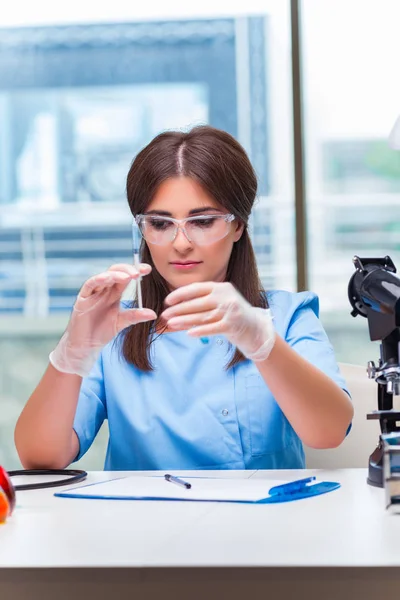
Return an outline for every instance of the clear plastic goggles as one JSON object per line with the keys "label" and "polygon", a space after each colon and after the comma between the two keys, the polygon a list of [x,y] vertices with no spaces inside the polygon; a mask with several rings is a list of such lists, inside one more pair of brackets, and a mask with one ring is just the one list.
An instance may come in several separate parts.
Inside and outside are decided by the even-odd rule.
{"label": "clear plastic goggles", "polygon": [[208,245],[220,240],[228,235],[230,228],[230,224],[235,218],[234,214],[213,215],[199,215],[188,217],[184,219],[175,219],[167,216],[139,214],[134,218],[143,237],[148,243],[158,245],[167,245],[175,240],[179,229],[181,230],[189,242],[199,245]]}

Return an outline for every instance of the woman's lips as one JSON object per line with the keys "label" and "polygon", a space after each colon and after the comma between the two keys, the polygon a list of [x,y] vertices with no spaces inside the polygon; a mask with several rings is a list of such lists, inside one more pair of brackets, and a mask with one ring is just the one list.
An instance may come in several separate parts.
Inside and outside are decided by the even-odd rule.
{"label": "woman's lips", "polygon": [[191,261],[193,262],[188,261],[186,262],[174,262],[170,263],[173,267],[179,270],[189,270],[194,268],[200,264],[201,264],[201,262]]}

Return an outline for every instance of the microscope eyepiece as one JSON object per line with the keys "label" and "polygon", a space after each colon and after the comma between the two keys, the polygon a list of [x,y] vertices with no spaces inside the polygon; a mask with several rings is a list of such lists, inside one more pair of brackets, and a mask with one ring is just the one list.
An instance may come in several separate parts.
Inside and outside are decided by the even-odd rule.
{"label": "microscope eyepiece", "polygon": [[352,316],[361,315],[368,318],[370,327],[370,336],[373,341],[382,339],[388,335],[400,325],[400,279],[396,274],[396,267],[389,256],[382,258],[360,258],[355,255],[353,262],[356,270],[348,283],[348,296],[352,309]]}

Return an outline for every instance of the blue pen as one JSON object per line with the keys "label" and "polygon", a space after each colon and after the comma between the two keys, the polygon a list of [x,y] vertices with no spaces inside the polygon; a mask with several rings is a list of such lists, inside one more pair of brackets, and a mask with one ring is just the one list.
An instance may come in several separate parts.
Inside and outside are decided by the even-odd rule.
{"label": "blue pen", "polygon": [[305,478],[291,482],[276,486],[272,487],[269,491],[270,496],[282,495],[293,494],[299,491],[304,489],[309,482],[316,480],[316,476],[310,476],[312,477]]}

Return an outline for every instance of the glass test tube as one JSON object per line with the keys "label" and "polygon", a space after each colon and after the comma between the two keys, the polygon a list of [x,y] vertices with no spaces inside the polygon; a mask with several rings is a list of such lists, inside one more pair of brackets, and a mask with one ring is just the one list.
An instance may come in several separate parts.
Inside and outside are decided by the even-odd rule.
{"label": "glass test tube", "polygon": [[[132,225],[132,236],[133,246],[134,264],[138,270],[139,269],[140,261],[139,257],[140,241],[140,234],[135,220]],[[143,308],[142,294],[141,287],[141,276],[136,280],[137,292],[137,296],[138,308],[141,309]]]}

